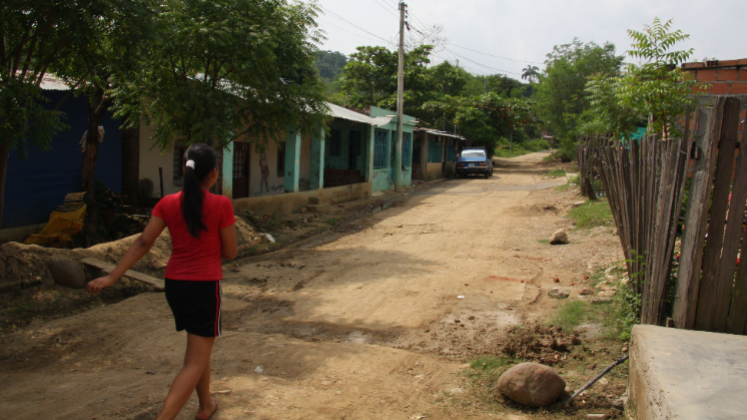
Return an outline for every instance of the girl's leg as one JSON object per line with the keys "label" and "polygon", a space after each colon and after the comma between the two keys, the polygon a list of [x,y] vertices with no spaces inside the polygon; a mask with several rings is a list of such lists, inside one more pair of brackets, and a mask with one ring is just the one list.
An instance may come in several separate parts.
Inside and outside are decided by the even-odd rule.
{"label": "girl's leg", "polygon": [[[210,357],[215,339],[215,337],[203,337],[187,333],[187,347],[185,357],[184,365],[182,369],[173,381],[162,411],[156,420],[173,420],[187,401],[204,375],[207,367],[207,399],[209,402],[206,407],[208,412],[212,403],[209,396],[209,381]],[[202,397],[200,404],[202,410],[203,406]]]}
{"label": "girl's leg", "polygon": [[210,389],[211,367],[209,359],[208,362],[196,386],[196,390],[199,401],[199,410],[197,414],[197,418],[207,418],[215,411],[216,405],[213,400],[210,393]]}

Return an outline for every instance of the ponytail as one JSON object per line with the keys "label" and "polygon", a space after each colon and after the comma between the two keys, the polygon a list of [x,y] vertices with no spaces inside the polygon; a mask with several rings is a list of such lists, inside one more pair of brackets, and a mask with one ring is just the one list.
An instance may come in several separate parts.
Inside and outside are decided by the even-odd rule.
{"label": "ponytail", "polygon": [[184,155],[185,166],[183,178],[184,182],[181,207],[188,231],[192,237],[199,238],[199,230],[207,230],[202,218],[202,205],[203,203],[202,182],[216,166],[217,161],[214,150],[209,146],[205,144],[197,143],[189,147]]}

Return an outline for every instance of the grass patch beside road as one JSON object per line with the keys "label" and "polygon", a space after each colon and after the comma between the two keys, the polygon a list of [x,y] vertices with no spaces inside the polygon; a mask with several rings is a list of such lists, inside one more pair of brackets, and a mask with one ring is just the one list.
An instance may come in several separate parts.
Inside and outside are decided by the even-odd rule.
{"label": "grass patch beside road", "polygon": [[588,201],[582,205],[571,210],[568,217],[575,219],[576,227],[581,228],[591,228],[599,226],[611,226],[614,221],[609,204],[606,199],[600,199],[597,201]]}
{"label": "grass patch beside road", "polygon": [[550,171],[548,171],[545,175],[545,176],[550,177],[565,177],[566,175],[566,171],[562,169],[554,169]]}
{"label": "grass patch beside road", "polygon": [[564,302],[563,304],[559,309],[552,323],[563,328],[566,332],[570,333],[571,332],[584,321],[590,312],[589,303],[585,301],[575,300]]}

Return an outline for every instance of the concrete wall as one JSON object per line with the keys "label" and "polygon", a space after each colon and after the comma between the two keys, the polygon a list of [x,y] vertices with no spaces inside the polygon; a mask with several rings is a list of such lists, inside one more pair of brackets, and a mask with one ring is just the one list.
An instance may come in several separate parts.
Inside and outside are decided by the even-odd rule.
{"label": "concrete wall", "polygon": [[238,213],[248,210],[260,214],[287,214],[292,212],[309,203],[309,198],[313,197],[317,198],[323,203],[338,203],[370,197],[371,193],[371,186],[368,182],[350,185],[302,192],[281,194],[277,195],[270,195],[233,200],[234,210]]}
{"label": "concrete wall", "polygon": [[175,193],[181,190],[181,184],[176,185],[173,178],[173,145],[166,150],[162,150],[159,148],[152,149],[154,139],[151,138],[155,135],[155,125],[149,125],[143,120],[140,125],[140,130],[139,141],[140,145],[138,153],[140,158],[139,169],[139,178],[141,181],[145,179],[150,180],[153,185],[152,197],[160,197],[161,193],[159,183],[159,168],[162,168],[163,173],[164,195]]}

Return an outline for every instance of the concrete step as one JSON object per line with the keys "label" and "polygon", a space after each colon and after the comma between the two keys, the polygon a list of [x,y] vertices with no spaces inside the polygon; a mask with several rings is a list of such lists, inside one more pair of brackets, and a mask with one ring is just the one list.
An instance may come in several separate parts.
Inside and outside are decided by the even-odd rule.
{"label": "concrete step", "polygon": [[630,352],[630,366],[628,390],[630,398],[628,404],[634,418],[640,420],[670,419],[687,420],[726,420],[747,418],[747,337],[734,335],[673,329],[647,325],[638,325],[633,328]]}

